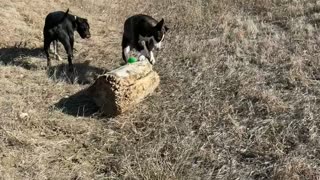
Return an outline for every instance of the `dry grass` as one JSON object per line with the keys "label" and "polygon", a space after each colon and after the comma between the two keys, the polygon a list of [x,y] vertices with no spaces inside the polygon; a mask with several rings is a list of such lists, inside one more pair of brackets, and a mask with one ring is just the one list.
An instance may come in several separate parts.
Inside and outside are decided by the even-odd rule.
{"label": "dry grass", "polygon": [[[99,0],[95,1],[57,0],[46,2],[38,0],[27,1],[19,0],[1,0],[0,5],[0,72],[0,169],[0,179],[282,179],[320,179],[320,79],[319,42],[320,2],[315,0],[272,0],[206,1],[202,0],[186,1],[171,0],[155,1]],[[150,14],[159,19],[163,16],[171,29],[166,39],[165,48],[156,54],[157,60],[155,67],[161,78],[161,85],[153,95],[130,112],[114,118],[104,118],[95,113],[96,108],[87,97],[83,97],[78,92],[92,82],[95,75],[116,67],[121,63],[120,47],[122,26],[126,16],[141,12]],[[81,40],[77,34],[75,60],[79,72],[74,85],[64,70],[63,62],[54,62],[57,67],[48,74],[44,69],[46,62],[42,51],[42,29],[45,15],[52,10],[66,10],[68,6],[74,14],[88,18],[92,28],[92,40]]]}

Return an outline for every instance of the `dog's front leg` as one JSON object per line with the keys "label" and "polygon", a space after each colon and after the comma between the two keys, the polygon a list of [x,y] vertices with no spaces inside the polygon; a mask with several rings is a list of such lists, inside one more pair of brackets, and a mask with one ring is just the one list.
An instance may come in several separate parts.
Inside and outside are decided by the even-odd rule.
{"label": "dog's front leg", "polygon": [[149,58],[148,53],[148,49],[146,47],[146,42],[145,41],[141,41],[140,44],[143,48],[139,53],[138,56],[139,61],[142,61],[145,60],[148,56]]}
{"label": "dog's front leg", "polygon": [[150,51],[150,62],[151,64],[155,64],[155,60],[154,55],[152,51]]}
{"label": "dog's front leg", "polygon": [[48,38],[45,37],[44,42],[44,49],[47,59],[47,68],[50,68],[51,66],[51,60],[49,55],[49,51],[51,42]]}
{"label": "dog's front leg", "polygon": [[150,52],[147,46],[145,41],[143,41],[142,46],[143,44],[144,51],[149,60],[150,63],[153,64],[155,63],[155,60],[154,55],[151,49]]}
{"label": "dog's front leg", "polygon": [[64,46],[66,53],[67,51],[68,58],[69,72],[72,72],[74,68],[73,67],[72,61],[73,57],[73,50],[72,45],[73,47],[73,40],[72,36],[71,39],[68,35],[64,34],[62,34],[59,36],[59,40],[63,45]]}

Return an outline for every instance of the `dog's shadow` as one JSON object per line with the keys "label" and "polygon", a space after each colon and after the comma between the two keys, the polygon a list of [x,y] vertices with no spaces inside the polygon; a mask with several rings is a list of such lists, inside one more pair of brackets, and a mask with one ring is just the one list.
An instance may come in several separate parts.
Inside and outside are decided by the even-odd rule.
{"label": "dog's shadow", "polygon": [[[55,81],[63,81],[68,83],[89,84],[93,83],[98,76],[105,73],[109,71],[109,70],[97,67],[91,66],[89,60],[81,63],[74,63],[74,72],[68,72],[68,63],[59,62],[58,61],[59,65],[51,67],[47,72],[48,77]],[[38,63],[39,59],[45,59],[45,56],[43,52],[42,48],[28,48],[17,46],[12,47],[4,48],[0,48],[0,64],[7,65],[19,66],[24,68],[28,70],[35,70],[41,67]],[[96,105],[91,96],[86,93],[86,89],[75,94],[65,98],[62,98],[59,102],[55,103],[52,107],[56,109],[62,110],[62,112],[73,116],[81,116],[90,117],[95,115],[96,117],[100,116],[99,107]],[[38,59],[31,59],[33,58],[40,58]],[[31,61],[36,60],[33,62]]]}
{"label": "dog's shadow", "polygon": [[[24,47],[27,45],[21,45],[19,44],[14,46],[0,49],[0,64],[7,65],[19,66],[24,68],[28,70],[34,70],[46,68],[47,67],[42,65],[46,64],[45,55],[42,48],[30,48]],[[108,70],[97,67],[91,66],[89,60],[81,63],[75,63],[73,72],[68,72],[68,66],[66,62],[58,61],[56,66],[51,67],[47,72],[48,77],[56,81],[64,81],[68,83],[88,84],[93,82],[98,75],[108,72]],[[39,59],[45,64],[39,65]],[[53,57],[51,61],[56,61]]]}
{"label": "dog's shadow", "polygon": [[68,69],[68,64],[64,63],[56,66],[51,67],[47,72],[48,77],[55,81],[61,81],[73,84],[75,83],[82,84],[88,84],[93,83],[96,78],[100,75],[105,73],[109,71],[109,70],[89,65],[90,61],[86,61],[82,63],[77,63],[73,64],[74,68],[74,72],[70,72]]}
{"label": "dog's shadow", "polygon": [[32,63],[30,60],[30,58],[23,58],[26,57],[37,57],[41,58],[45,57],[43,55],[42,48],[29,48],[21,47],[18,45],[14,45],[16,46],[5,48],[1,48],[0,51],[0,63],[6,65],[13,65],[22,67],[28,70],[40,68],[35,64],[37,63]]}

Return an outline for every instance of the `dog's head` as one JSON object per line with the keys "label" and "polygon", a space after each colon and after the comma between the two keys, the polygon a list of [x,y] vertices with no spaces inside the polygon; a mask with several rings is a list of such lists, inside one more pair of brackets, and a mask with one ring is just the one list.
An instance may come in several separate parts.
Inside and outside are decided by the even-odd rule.
{"label": "dog's head", "polygon": [[79,17],[76,16],[75,19],[76,29],[79,34],[81,37],[81,38],[85,39],[86,38],[90,38],[91,36],[90,30],[90,26],[87,19]]}
{"label": "dog's head", "polygon": [[161,21],[156,24],[156,26],[154,26],[153,34],[154,46],[157,49],[161,49],[161,46],[164,39],[166,32],[170,29],[165,25],[164,24],[164,19],[161,20]]}

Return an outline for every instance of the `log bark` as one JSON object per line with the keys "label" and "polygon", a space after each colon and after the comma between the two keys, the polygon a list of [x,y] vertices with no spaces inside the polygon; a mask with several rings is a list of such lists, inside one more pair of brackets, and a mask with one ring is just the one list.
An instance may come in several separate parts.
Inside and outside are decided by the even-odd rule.
{"label": "log bark", "polygon": [[107,73],[98,77],[94,84],[88,88],[89,95],[93,98],[95,102],[100,108],[104,115],[113,116],[118,115],[128,110],[133,107],[137,104],[141,102],[144,98],[152,93],[156,88],[159,84],[160,80],[159,75],[152,69],[152,65],[147,61],[140,61],[132,64],[128,64]]}

